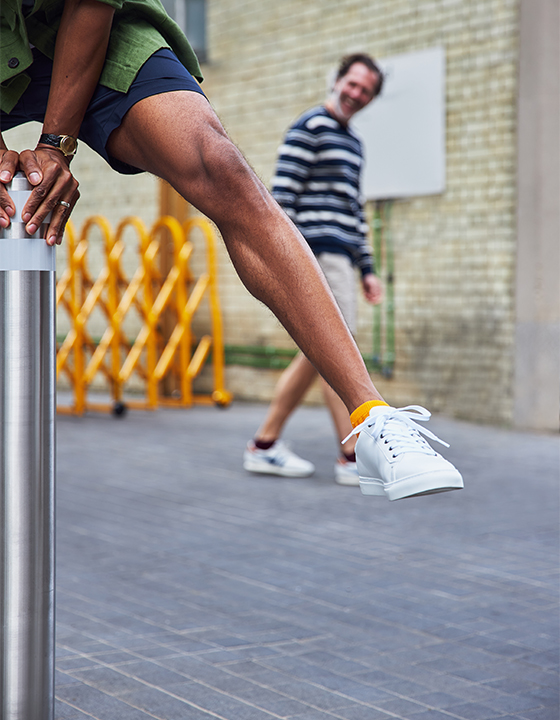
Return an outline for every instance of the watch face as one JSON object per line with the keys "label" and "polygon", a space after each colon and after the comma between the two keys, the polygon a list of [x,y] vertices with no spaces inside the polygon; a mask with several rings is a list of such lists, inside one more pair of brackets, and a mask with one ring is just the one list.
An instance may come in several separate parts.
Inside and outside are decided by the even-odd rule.
{"label": "watch face", "polygon": [[70,156],[75,154],[77,149],[77,140],[70,136],[63,136],[60,142],[60,148],[65,156]]}

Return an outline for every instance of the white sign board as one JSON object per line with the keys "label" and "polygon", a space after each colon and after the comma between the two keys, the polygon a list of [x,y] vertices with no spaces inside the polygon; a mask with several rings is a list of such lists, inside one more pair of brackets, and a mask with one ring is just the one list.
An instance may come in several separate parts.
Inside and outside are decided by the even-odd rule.
{"label": "white sign board", "polygon": [[365,165],[362,178],[363,193],[367,199],[384,199],[439,194],[445,190],[445,48],[437,47],[428,50],[389,57],[378,61],[386,76],[382,94],[355,117],[351,125],[363,139],[365,147]]}

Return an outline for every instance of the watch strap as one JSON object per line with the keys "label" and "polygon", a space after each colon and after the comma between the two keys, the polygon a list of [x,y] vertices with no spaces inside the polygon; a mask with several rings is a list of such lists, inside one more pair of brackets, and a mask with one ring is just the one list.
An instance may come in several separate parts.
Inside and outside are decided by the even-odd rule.
{"label": "watch strap", "polygon": [[42,134],[39,139],[39,143],[43,144],[47,144],[55,147],[59,147],[62,136],[57,135],[53,134]]}

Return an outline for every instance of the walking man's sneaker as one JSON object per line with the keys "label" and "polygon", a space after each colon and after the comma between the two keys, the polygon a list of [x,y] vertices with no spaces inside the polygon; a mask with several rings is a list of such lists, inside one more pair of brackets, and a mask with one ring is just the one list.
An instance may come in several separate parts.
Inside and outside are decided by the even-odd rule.
{"label": "walking man's sneaker", "polygon": [[277,440],[269,449],[263,450],[255,447],[253,442],[249,443],[244,453],[243,467],[247,471],[264,474],[270,474],[287,477],[309,477],[315,470],[315,466],[310,462],[300,457],[289,449],[283,441]]}
{"label": "walking man's sneaker", "polygon": [[439,439],[430,431],[419,426],[416,421],[427,421],[431,415],[425,408],[413,405],[398,409],[384,405],[373,407],[365,421],[355,427],[351,435],[360,433],[355,448],[361,492],[366,495],[384,495],[392,501],[409,497],[439,493],[463,488],[463,480],[458,470],[434,450],[420,433],[448,447],[448,444]]}
{"label": "walking man's sneaker", "polygon": [[356,462],[346,461],[345,462],[337,461],[334,466],[335,482],[341,485],[350,486],[359,486],[359,476]]}

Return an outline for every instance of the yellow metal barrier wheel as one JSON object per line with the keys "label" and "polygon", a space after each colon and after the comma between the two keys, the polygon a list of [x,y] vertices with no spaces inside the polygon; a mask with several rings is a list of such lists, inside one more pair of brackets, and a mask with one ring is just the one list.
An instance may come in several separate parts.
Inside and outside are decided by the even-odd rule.
{"label": "yellow metal barrier wheel", "polygon": [[211,397],[213,402],[220,408],[224,409],[231,403],[233,399],[233,394],[226,390],[217,390],[212,393]]}

